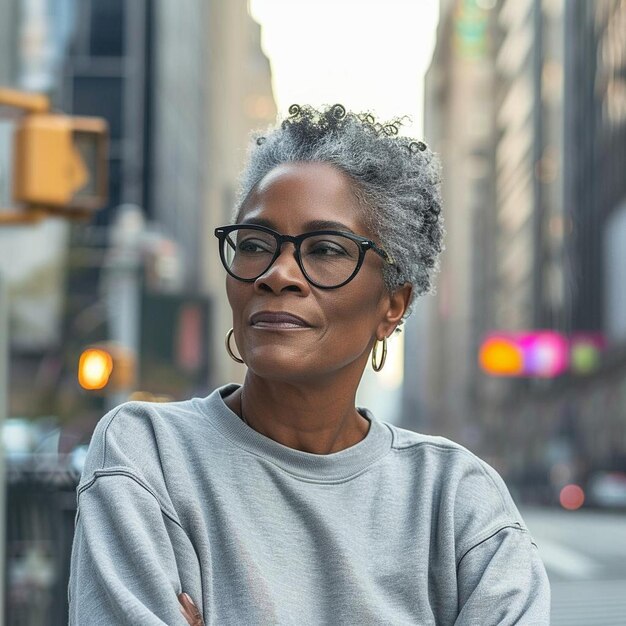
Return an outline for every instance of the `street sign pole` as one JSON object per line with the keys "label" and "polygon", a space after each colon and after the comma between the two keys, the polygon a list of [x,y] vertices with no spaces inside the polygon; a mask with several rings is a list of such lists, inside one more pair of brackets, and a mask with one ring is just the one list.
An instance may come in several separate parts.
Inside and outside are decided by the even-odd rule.
{"label": "street sign pole", "polygon": [[[9,318],[8,285],[1,271],[0,273],[0,435],[2,435],[8,411],[8,370],[10,341],[9,336]],[[0,437],[0,623],[4,623],[5,605],[4,593],[5,589],[6,544],[5,540],[6,532],[6,492],[7,488],[6,473],[6,461],[3,437]]]}

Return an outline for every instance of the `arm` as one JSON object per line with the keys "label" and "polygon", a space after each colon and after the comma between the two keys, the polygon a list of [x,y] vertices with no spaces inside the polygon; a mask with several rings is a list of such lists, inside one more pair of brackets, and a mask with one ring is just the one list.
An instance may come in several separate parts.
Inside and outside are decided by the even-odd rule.
{"label": "arm", "polygon": [[519,526],[513,525],[498,530],[467,551],[458,565],[459,614],[455,624],[459,626],[468,626],[477,624],[505,626],[515,624],[548,626],[550,622],[550,586],[536,547],[527,531]]}
{"label": "arm", "polygon": [[550,620],[550,586],[535,544],[501,476],[490,465],[465,450],[459,459],[465,461],[452,469],[453,480],[457,586],[457,626],[506,626],[514,624],[531,625],[548,625]]}
{"label": "arm", "polygon": [[[69,589],[69,626],[123,625],[144,626],[187,626],[188,622],[181,612],[178,594],[183,591],[179,574],[179,569],[173,547],[173,540],[184,541],[186,535],[174,517],[163,511],[156,497],[140,479],[128,470],[104,470],[97,473],[79,489],[76,528],[72,551]],[[200,590],[190,590],[188,583],[186,591],[198,602]]]}

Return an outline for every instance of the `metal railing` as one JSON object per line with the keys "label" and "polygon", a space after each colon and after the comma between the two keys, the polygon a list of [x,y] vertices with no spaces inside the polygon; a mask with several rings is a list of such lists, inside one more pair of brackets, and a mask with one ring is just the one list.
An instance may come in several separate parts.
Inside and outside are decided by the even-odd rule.
{"label": "metal railing", "polygon": [[76,508],[76,487],[80,479],[80,472],[65,465],[65,459],[57,455],[49,459],[44,455],[34,455],[24,462],[17,464],[9,464],[7,468],[6,550],[5,589],[5,614],[4,625],[9,626],[66,626],[68,621],[68,602],[67,593]]}

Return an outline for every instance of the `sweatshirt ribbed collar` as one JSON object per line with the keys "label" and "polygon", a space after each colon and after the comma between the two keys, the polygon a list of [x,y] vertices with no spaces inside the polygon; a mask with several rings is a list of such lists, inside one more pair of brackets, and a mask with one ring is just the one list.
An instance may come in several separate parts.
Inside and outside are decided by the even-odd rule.
{"label": "sweatshirt ribbed collar", "polygon": [[392,444],[392,434],[390,428],[384,423],[376,419],[368,409],[359,407],[357,409],[370,423],[370,427],[364,439],[349,448],[331,454],[321,455],[301,451],[285,446],[258,432],[243,422],[240,417],[228,408],[223,399],[239,388],[239,384],[231,383],[217,388],[209,396],[199,399],[199,406],[216,429],[234,445],[271,462],[293,475],[303,479],[318,482],[336,482],[348,479],[358,474],[389,452]]}

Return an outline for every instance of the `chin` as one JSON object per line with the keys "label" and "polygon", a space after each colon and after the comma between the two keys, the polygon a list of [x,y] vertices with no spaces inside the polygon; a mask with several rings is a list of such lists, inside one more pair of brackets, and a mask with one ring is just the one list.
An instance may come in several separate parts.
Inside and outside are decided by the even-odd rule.
{"label": "chin", "polygon": [[283,346],[260,346],[248,353],[247,364],[248,369],[256,375],[262,378],[278,380],[301,380],[313,377],[319,373],[315,367],[308,363],[301,353],[296,354]]}

